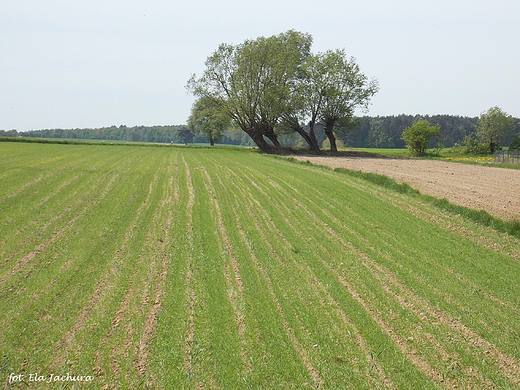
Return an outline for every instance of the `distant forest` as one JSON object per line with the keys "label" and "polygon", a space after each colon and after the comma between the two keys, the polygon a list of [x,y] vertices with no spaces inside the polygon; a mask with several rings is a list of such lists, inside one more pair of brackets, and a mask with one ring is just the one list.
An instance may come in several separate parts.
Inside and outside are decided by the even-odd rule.
{"label": "distant forest", "polygon": [[[366,116],[359,118],[355,131],[348,134],[338,134],[344,145],[351,147],[398,148],[404,148],[405,144],[401,137],[403,130],[407,127],[420,120],[426,119],[433,125],[440,124],[445,148],[463,144],[465,136],[474,134],[478,118],[447,115],[402,115],[393,116],[378,116],[374,117]],[[0,136],[13,136],[111,141],[165,143],[206,143],[205,134],[192,134],[185,125],[153,126],[139,126],[129,127],[122,125],[91,129],[56,129],[36,130],[21,132],[14,130],[0,130]],[[250,146],[254,145],[251,139],[243,132],[237,129],[228,129],[219,143],[235,145]],[[280,136],[280,141],[287,146],[296,147],[305,147],[305,143],[298,134],[294,133]],[[321,145],[326,138],[322,127],[317,127],[317,139]],[[515,118],[515,127],[514,134],[520,133],[520,119]],[[511,141],[512,138],[502,140],[502,146],[508,146]]]}
{"label": "distant forest", "polygon": [[[131,142],[164,143],[203,143],[207,142],[204,134],[194,134],[189,131],[187,125],[177,125],[139,126],[129,127],[125,125],[115,126],[110,127],[96,128],[56,129],[35,130],[20,132],[13,130],[0,130],[0,135],[5,137],[14,136],[42,138],[53,138],[81,140],[118,141]],[[235,145],[254,145],[247,135],[241,131],[237,130],[228,130],[220,143]]]}
{"label": "distant forest", "polygon": [[[405,142],[401,138],[404,129],[421,120],[426,120],[433,125],[440,124],[444,147],[451,147],[459,145],[463,145],[465,136],[474,135],[479,117],[467,117],[448,115],[407,115],[403,114],[395,116],[383,116],[371,117],[367,116],[360,118],[361,124],[352,134],[341,137],[345,146],[360,147],[389,148],[405,148]],[[515,134],[520,133],[520,119],[515,118]],[[502,146],[508,146],[513,138],[512,136],[502,141]]]}

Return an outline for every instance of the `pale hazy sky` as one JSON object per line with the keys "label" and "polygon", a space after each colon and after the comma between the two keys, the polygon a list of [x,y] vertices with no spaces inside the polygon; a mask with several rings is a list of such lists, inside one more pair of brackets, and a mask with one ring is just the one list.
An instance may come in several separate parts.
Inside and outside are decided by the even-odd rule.
{"label": "pale hazy sky", "polygon": [[476,116],[496,104],[513,116],[520,117],[520,1],[515,0],[222,0],[0,0],[0,129],[15,129],[22,131],[31,129],[174,124],[185,124],[194,98],[186,92],[185,84],[192,73],[202,74],[205,59],[222,43],[238,44],[246,39],[273,35],[292,29],[311,34],[314,39],[313,52],[344,47],[348,55],[356,58],[363,72],[379,81],[380,90],[373,99],[368,115],[429,114],[446,114]]}

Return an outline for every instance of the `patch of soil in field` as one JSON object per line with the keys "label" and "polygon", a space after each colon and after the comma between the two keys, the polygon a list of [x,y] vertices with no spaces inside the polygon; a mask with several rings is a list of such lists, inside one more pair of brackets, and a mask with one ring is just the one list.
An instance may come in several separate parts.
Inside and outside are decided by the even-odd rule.
{"label": "patch of soil in field", "polygon": [[400,183],[405,182],[422,193],[439,198],[445,198],[455,204],[479,210],[484,210],[494,216],[508,220],[520,220],[520,170],[482,166],[413,158],[378,158],[352,155],[343,157],[305,156],[291,156],[299,160],[308,161],[320,165],[381,174],[390,177]]}

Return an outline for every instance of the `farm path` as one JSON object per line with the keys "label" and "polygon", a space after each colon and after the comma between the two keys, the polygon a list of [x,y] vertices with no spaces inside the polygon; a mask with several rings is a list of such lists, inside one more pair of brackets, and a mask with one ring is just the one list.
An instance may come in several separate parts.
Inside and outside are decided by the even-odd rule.
{"label": "farm path", "polygon": [[349,157],[294,156],[296,159],[334,168],[342,168],[385,175],[401,183],[404,182],[423,193],[439,198],[445,198],[454,204],[480,210],[484,210],[494,216],[509,220],[520,218],[520,170],[482,166],[413,158],[383,158]]}

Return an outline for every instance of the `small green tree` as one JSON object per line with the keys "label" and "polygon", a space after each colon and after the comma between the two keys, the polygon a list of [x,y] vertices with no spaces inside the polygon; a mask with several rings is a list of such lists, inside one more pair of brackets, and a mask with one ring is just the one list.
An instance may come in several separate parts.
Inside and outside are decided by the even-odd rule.
{"label": "small green tree", "polygon": [[178,130],[178,136],[182,143],[183,143],[186,145],[190,142],[194,141],[193,140],[193,133],[191,133],[189,129],[185,128]]}
{"label": "small green tree", "polygon": [[440,141],[441,138],[440,125],[432,125],[426,120],[421,120],[409,127],[405,128],[402,134],[402,138],[406,143],[409,150],[413,153],[417,155],[425,155],[429,145],[430,138],[436,137]]}
{"label": "small green tree", "polygon": [[201,133],[206,134],[211,146],[222,139],[224,130],[230,125],[231,121],[230,117],[223,111],[220,105],[216,103],[213,99],[205,97],[200,97],[193,105],[191,114],[188,120],[188,129],[193,133]]}
{"label": "small green tree", "polygon": [[513,151],[517,151],[520,150],[520,133],[515,136],[515,137],[512,141],[509,147],[509,150]]}
{"label": "small green tree", "polygon": [[500,108],[496,106],[491,108],[486,112],[481,114],[478,121],[476,134],[480,141],[488,144],[490,152],[493,154],[499,145],[498,141],[502,138],[510,134],[514,127],[514,121],[512,117],[500,109]]}

